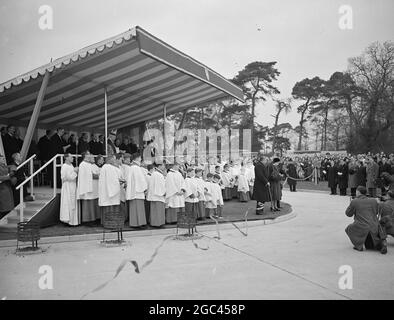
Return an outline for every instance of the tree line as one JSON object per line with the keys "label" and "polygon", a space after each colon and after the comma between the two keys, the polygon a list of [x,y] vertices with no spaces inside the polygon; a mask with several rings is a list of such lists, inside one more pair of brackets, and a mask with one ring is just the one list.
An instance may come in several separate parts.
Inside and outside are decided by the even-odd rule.
{"label": "tree line", "polygon": [[[204,129],[213,128],[217,130],[224,128],[237,129],[250,128],[252,132],[252,151],[264,150],[268,153],[282,153],[292,148],[299,150],[305,149],[305,141],[314,140],[317,148],[321,150],[345,149],[350,153],[377,151],[393,152],[394,144],[394,42],[388,41],[383,43],[375,42],[368,46],[362,54],[348,59],[348,66],[346,71],[336,71],[326,80],[316,76],[298,81],[294,84],[290,98],[278,99],[281,90],[274,84],[281,75],[276,62],[255,61],[248,64],[231,80],[244,91],[245,103],[241,103],[233,99],[212,103],[206,106],[190,108],[182,112],[172,114],[167,117],[176,123],[177,128]],[[275,111],[272,115],[273,124],[264,126],[255,120],[257,108],[264,108],[264,103],[271,98],[275,104]],[[290,123],[281,121],[282,117],[295,108],[299,116],[298,125],[293,128]],[[288,136],[297,135],[297,144],[292,146]],[[149,127],[161,127],[160,122],[151,122]]]}

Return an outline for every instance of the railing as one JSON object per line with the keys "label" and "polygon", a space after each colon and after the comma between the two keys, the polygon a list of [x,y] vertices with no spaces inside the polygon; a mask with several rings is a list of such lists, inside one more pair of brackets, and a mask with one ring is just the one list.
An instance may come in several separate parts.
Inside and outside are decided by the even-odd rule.
{"label": "railing", "polygon": [[[21,169],[23,167],[28,163],[29,163],[29,166],[30,176],[33,175],[34,171],[34,163],[33,161],[36,156],[36,154],[34,154],[17,167],[17,170]],[[34,199],[34,181],[32,178],[30,181],[30,194]]]}
{"label": "railing", "polygon": [[[64,154],[57,154],[53,157],[41,167],[36,171],[32,170],[29,172],[32,174],[16,187],[17,188],[15,189],[20,191],[19,197],[20,195],[20,205],[19,203],[20,209],[20,222],[24,222],[24,200],[23,187],[26,183],[30,182],[31,183],[33,182],[33,178],[36,176],[47,167],[52,164],[53,164],[53,198],[56,197],[57,187],[57,168],[62,166],[64,162]],[[70,155],[73,157],[81,157],[81,155]],[[60,158],[60,163],[56,163],[58,158]],[[32,161],[30,158],[27,160]]]}

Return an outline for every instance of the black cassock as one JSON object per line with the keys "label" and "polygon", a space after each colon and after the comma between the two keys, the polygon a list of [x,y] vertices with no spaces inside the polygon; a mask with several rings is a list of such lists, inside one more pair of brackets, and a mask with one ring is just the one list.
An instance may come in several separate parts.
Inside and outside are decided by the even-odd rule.
{"label": "black cassock", "polygon": [[271,201],[270,192],[269,188],[267,185],[268,181],[269,183],[269,178],[272,172],[272,166],[271,164],[267,165],[265,165],[259,161],[255,163],[255,178],[253,190],[253,199],[260,202],[267,202]]}

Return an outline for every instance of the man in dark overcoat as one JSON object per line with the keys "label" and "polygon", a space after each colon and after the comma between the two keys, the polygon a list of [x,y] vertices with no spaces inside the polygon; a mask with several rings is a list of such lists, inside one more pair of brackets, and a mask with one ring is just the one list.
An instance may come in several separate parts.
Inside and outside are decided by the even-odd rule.
{"label": "man in dark overcoat", "polygon": [[264,208],[264,202],[271,202],[270,191],[270,186],[269,179],[272,171],[272,167],[268,164],[268,158],[259,153],[256,163],[255,161],[255,178],[253,192],[253,199],[257,201],[256,214],[262,216]]}
{"label": "man in dark overcoat", "polygon": [[387,253],[386,233],[380,225],[377,217],[378,211],[378,203],[375,199],[366,197],[367,189],[363,186],[357,186],[356,199],[352,200],[345,213],[349,217],[354,216],[354,221],[352,224],[348,225],[345,231],[353,245],[355,250],[363,251],[364,244],[366,249],[380,250],[383,255]]}

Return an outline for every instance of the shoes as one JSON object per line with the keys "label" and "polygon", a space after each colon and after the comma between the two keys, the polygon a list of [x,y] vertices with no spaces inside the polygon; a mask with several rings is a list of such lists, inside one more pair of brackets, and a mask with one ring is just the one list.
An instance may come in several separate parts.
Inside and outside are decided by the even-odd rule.
{"label": "shoes", "polygon": [[261,210],[256,210],[256,215],[263,215],[263,209],[259,209]]}
{"label": "shoes", "polygon": [[382,253],[380,254],[387,254],[387,242],[386,240],[382,240],[380,252]]}
{"label": "shoes", "polygon": [[359,248],[357,247],[353,247],[354,250],[359,251],[363,251],[363,247]]}

